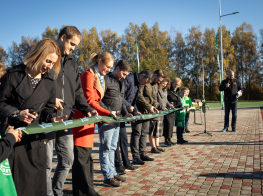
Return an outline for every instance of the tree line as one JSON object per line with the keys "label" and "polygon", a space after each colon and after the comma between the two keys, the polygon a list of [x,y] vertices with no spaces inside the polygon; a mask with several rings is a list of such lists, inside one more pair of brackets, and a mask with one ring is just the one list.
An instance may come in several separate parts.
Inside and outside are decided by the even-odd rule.
{"label": "tree line", "polygon": [[[82,35],[82,40],[79,45],[72,54],[78,63],[81,73],[87,69],[87,62],[91,53],[106,51],[112,53],[116,60],[124,59],[129,61],[133,68],[133,71],[137,71],[137,63],[136,36],[139,50],[140,70],[147,69],[155,70],[158,69],[163,69],[166,75],[172,79],[176,76],[181,78],[183,82],[183,86],[189,88],[191,97],[196,99],[196,87],[192,80],[194,79],[198,82],[198,86],[203,90],[203,77],[204,81],[205,96],[206,100],[219,100],[219,72],[216,47],[216,34],[218,40],[219,58],[221,57],[220,52],[220,27],[216,30],[213,28],[202,31],[201,26],[192,26],[185,35],[178,31],[174,31],[169,34],[168,31],[161,31],[157,22],[150,28],[145,22],[141,26],[131,23],[125,30],[123,35],[119,35],[110,29],[98,32],[95,26],[88,30],[84,29],[81,31]],[[225,26],[222,26],[223,58],[224,74],[225,79],[228,71],[233,69],[235,76],[241,83],[243,91],[242,99],[251,100],[263,100],[263,94],[263,28],[260,29],[259,36],[253,31],[252,25],[248,24],[244,22],[231,33]],[[59,33],[59,29],[47,27],[42,34],[41,38],[37,37],[21,36],[21,43],[12,42],[12,45],[5,51],[0,45],[0,61],[5,62],[7,66],[14,66],[20,64],[25,54],[33,48],[39,40],[46,39],[51,39],[56,41]],[[199,94],[200,99],[202,94],[202,90]]]}

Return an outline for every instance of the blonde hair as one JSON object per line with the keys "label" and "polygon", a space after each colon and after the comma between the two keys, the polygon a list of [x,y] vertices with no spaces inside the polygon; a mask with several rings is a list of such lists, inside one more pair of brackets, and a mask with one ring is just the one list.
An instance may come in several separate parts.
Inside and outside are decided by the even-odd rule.
{"label": "blonde hair", "polygon": [[5,73],[6,68],[4,63],[0,62],[0,79]]}
{"label": "blonde hair", "polygon": [[181,83],[181,79],[179,78],[174,78],[172,81],[172,85]]}
{"label": "blonde hair", "polygon": [[27,68],[35,73],[36,73],[40,70],[44,60],[46,59],[49,54],[56,53],[58,56],[58,58],[54,66],[53,65],[53,69],[55,73],[54,75],[55,79],[56,79],[60,71],[61,66],[60,65],[61,54],[59,48],[55,42],[51,40],[42,40],[34,47],[32,51],[31,51],[23,58],[23,62],[26,66]]}
{"label": "blonde hair", "polygon": [[101,53],[92,53],[89,58],[88,63],[88,68],[98,63],[99,59],[100,60],[105,64],[110,63],[108,62],[113,61],[115,60],[113,56],[109,53],[108,52],[105,52]]}

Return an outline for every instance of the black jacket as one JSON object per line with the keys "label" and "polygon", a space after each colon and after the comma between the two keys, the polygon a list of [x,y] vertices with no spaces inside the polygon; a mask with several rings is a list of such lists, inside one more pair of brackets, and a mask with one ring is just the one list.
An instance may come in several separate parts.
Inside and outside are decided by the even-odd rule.
{"label": "black jacket", "polygon": [[167,99],[171,105],[172,104],[175,108],[180,108],[182,105],[180,99],[179,90],[178,88],[175,92],[171,87],[171,89],[166,92],[168,92],[167,97]]}
{"label": "black jacket", "polygon": [[23,63],[19,65],[14,67],[7,70],[7,72],[0,80],[1,83],[0,88],[0,120],[2,126],[8,119],[8,125],[11,125],[15,128],[27,126],[27,124],[12,118],[9,118],[11,114],[18,110],[32,109],[35,110],[39,109],[40,105],[44,103],[42,107],[45,107],[40,116],[32,121],[30,125],[35,125],[41,122],[49,122],[53,116],[55,104],[55,96],[56,92],[53,77],[48,73],[45,74],[38,84],[35,89],[33,89],[30,78],[26,73],[26,67]]}
{"label": "black jacket", "polygon": [[7,133],[5,137],[3,137],[0,141],[0,163],[4,161],[11,153],[12,151],[12,149],[16,141],[16,140],[13,134],[9,133]]}
{"label": "black jacket", "polygon": [[[56,87],[56,98],[58,98],[63,99],[68,106],[73,108],[74,106],[85,115],[92,110],[94,110],[93,108],[89,106],[85,97],[84,98],[83,90],[82,90],[80,77],[78,65],[71,55],[67,55],[69,56],[65,56],[65,58],[62,65],[61,64],[61,69],[57,78],[55,81]],[[64,108],[63,112],[62,110],[58,111],[58,115],[68,115],[69,119],[71,116],[71,112],[68,108]]]}
{"label": "black jacket", "polygon": [[139,77],[138,79],[138,74],[136,71],[135,73],[131,73],[123,80],[125,87],[125,96],[124,94],[125,104],[127,109],[131,108],[132,105],[134,108],[134,112],[137,112],[138,110],[136,104],[137,98],[139,94],[140,84]]}
{"label": "black jacket", "polygon": [[[53,77],[49,73],[45,73],[40,81],[35,88],[33,88],[30,77],[26,73],[26,67],[24,63],[9,69],[5,75],[0,80],[1,83],[0,88],[0,117],[1,125],[11,125],[15,128],[36,125],[42,122],[50,122],[52,116],[54,112],[56,93]],[[23,132],[21,141],[15,144],[9,157],[8,157],[11,170],[17,192],[19,196],[38,195],[38,196],[47,195],[45,182],[43,183],[46,179],[46,141],[44,133],[38,134],[34,134],[28,135]],[[38,115],[41,116],[32,121],[30,125],[11,117],[10,115],[17,110],[31,109],[36,110],[44,103],[45,109]],[[1,131],[6,131],[2,129]]]}
{"label": "black jacket", "polygon": [[[226,79],[222,81],[219,87],[220,92],[221,91],[224,91],[224,100],[227,101],[233,101],[237,100],[236,98],[236,94],[240,89],[241,91],[241,86],[239,82],[235,79],[234,78],[231,82],[231,80],[227,78]],[[230,87],[226,88],[226,84],[229,82],[230,83]]]}
{"label": "black jacket", "polygon": [[125,87],[123,81],[124,80],[120,81],[111,74],[113,73],[109,73],[104,77],[105,83],[105,93],[103,98],[100,102],[100,105],[104,108],[110,111],[120,111],[123,116],[124,116],[128,113],[127,109],[125,105],[124,99]]}

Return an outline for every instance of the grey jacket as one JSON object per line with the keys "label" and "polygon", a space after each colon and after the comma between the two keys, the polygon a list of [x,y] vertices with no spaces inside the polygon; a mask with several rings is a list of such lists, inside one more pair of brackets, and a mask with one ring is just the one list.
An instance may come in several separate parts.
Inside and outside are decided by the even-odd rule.
{"label": "grey jacket", "polygon": [[161,110],[165,110],[165,108],[169,109],[169,108],[173,106],[173,105],[168,102],[167,97],[167,91],[166,89],[162,90],[163,89],[159,89],[158,92],[157,96],[159,105],[158,104],[158,109]]}

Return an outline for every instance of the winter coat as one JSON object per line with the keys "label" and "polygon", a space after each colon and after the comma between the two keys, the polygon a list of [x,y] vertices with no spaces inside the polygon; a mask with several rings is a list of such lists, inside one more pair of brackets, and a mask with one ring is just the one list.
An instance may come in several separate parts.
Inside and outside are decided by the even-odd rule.
{"label": "winter coat", "polygon": [[[65,102],[68,106],[73,108],[74,106],[85,115],[92,110],[94,109],[92,108],[91,108],[87,102],[86,98],[84,97],[83,90],[82,90],[80,77],[78,65],[71,55],[70,55],[63,57],[65,58],[61,66],[61,69],[56,80],[55,79],[56,89],[56,98],[59,98],[65,101]],[[57,111],[58,115],[68,115],[68,119],[70,119],[72,115],[71,111],[69,109],[65,108],[66,109]]]}
{"label": "winter coat", "polygon": [[[108,116],[111,112],[107,110],[100,106],[99,101],[103,98],[105,89],[105,84],[105,80],[103,80],[103,86],[104,88],[102,88],[100,81],[96,72],[93,66],[83,73],[80,77],[82,85],[83,92],[88,104],[92,107],[97,110],[99,115],[104,116]],[[93,122],[92,124],[86,125],[79,127],[73,128],[73,133],[74,145],[88,148],[92,148],[93,146],[94,135],[95,125]],[[85,117],[78,109],[73,115],[73,119],[85,118]]]}
{"label": "winter coat", "polygon": [[[234,101],[238,100],[236,98],[236,94],[240,89],[241,91],[241,86],[239,82],[235,79],[234,78],[231,82],[231,80],[227,78],[228,79],[223,80],[220,85],[219,88],[220,91],[224,91],[224,100],[227,101]],[[230,83],[230,85],[227,89],[226,87],[226,84],[229,83]]]}
{"label": "winter coat", "polygon": [[13,147],[16,142],[16,140],[13,134],[9,133],[7,133],[6,136],[0,139],[0,163],[1,163],[6,159],[7,159],[12,152]]}
{"label": "winter coat", "polygon": [[[173,134],[173,130],[175,121],[175,112],[173,112],[164,116],[164,127],[163,136],[167,138],[172,138]],[[171,87],[171,89],[167,91],[168,95],[167,98],[169,103],[173,105],[176,108],[182,107],[179,94],[179,90],[178,88],[175,92]]]}
{"label": "winter coat", "polygon": [[[54,112],[56,93],[53,77],[49,73],[45,73],[40,81],[34,89],[30,78],[26,73],[26,67],[23,63],[8,70],[6,74],[0,79],[1,84],[0,87],[0,118],[1,124],[6,123],[13,126],[15,128],[40,124],[42,122],[50,122]],[[44,134],[34,134],[28,135],[23,133],[21,141],[15,144],[9,159],[10,166],[18,196],[25,196],[32,195],[45,196],[47,195],[46,174],[46,140]],[[10,117],[15,111],[29,109],[37,110],[43,102],[45,108],[33,122],[29,125],[15,118]]]}
{"label": "winter coat", "polygon": [[125,87],[125,93],[124,97],[126,108],[129,109],[130,109],[132,105],[134,107],[134,111],[135,113],[138,112],[138,109],[136,105],[137,98],[139,94],[140,84],[139,77],[138,79],[138,74],[136,71],[135,73],[131,73],[123,80]]}
{"label": "winter coat", "polygon": [[158,84],[147,84],[140,88],[139,92],[139,96],[138,96],[136,104],[139,111],[140,112],[143,114],[148,114],[152,106],[154,106],[156,109],[158,106],[157,96],[158,90]]}
{"label": "winter coat", "polygon": [[125,86],[122,79],[120,82],[118,79],[114,77],[112,73],[108,73],[104,78],[105,82],[105,91],[104,96],[100,102],[100,105],[107,110],[112,111],[117,111],[121,112],[121,113],[124,117],[128,112],[126,108],[124,100]]}
{"label": "winter coat", "polygon": [[162,90],[164,89],[159,89],[158,92],[157,96],[159,105],[158,108],[163,111],[164,110],[167,108],[168,109],[172,107],[173,105],[168,102],[167,95],[168,94],[166,89]]}

